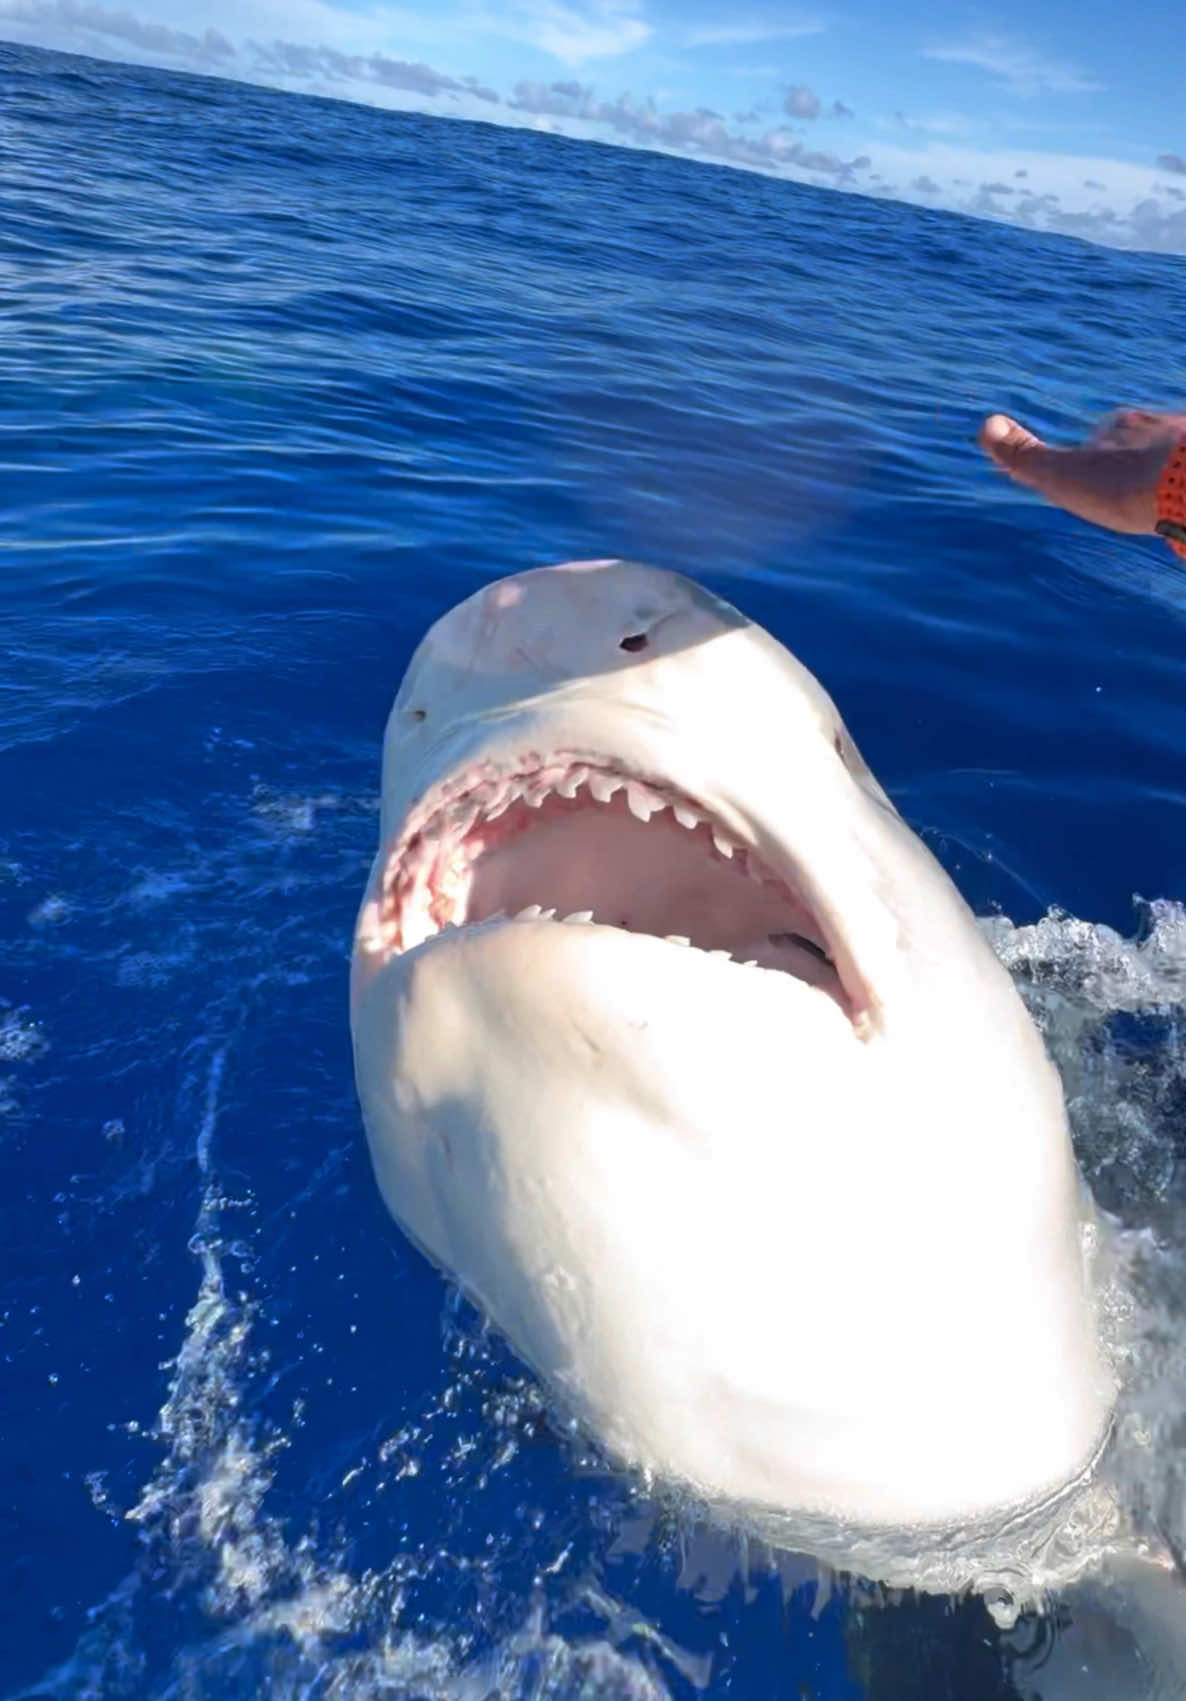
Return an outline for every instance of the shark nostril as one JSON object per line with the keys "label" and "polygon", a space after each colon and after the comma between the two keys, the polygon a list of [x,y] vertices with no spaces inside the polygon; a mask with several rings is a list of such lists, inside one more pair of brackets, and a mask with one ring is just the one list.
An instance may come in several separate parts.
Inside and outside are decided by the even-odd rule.
{"label": "shark nostril", "polygon": [[410,717],[413,721],[423,722],[426,718],[426,710],[419,708],[415,708],[409,711]]}
{"label": "shark nostril", "polygon": [[620,648],[625,651],[636,652],[643,650],[647,645],[649,641],[647,634],[643,633],[638,633],[625,636],[620,642]]}

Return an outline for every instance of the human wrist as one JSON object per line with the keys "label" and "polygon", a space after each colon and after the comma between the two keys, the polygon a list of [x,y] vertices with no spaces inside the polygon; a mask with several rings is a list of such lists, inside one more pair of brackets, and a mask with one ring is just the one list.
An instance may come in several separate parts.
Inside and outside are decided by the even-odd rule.
{"label": "human wrist", "polygon": [[1186,559],[1186,431],[1183,431],[1170,451],[1160,474],[1156,498],[1156,521],[1154,529],[1178,555]]}

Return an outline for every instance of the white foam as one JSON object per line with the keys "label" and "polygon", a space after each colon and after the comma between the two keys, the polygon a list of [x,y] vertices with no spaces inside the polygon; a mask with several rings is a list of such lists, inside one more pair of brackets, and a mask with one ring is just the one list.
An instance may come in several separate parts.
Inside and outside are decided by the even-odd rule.
{"label": "white foam", "polygon": [[[1158,1531],[1182,1552],[1186,1547],[1186,1453],[1180,1437],[1186,1417],[1186,985],[1186,906],[1161,899],[1144,907],[1143,926],[1134,940],[1109,928],[1054,913],[1025,928],[996,917],[985,923],[986,931],[1026,997],[1062,1075],[1080,1165],[1110,1220],[1112,1265],[1102,1296],[1105,1324],[1121,1362],[1123,1382],[1115,1439],[1104,1469],[1120,1507],[1141,1529]],[[1108,1532],[1082,1532],[1081,1569],[1088,1569],[1096,1555],[1091,1546]]]}

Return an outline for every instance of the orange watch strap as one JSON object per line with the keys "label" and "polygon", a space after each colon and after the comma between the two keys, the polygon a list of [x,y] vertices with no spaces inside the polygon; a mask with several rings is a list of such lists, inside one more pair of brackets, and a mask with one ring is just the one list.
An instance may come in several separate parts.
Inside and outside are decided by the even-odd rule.
{"label": "orange watch strap", "polygon": [[1157,495],[1157,519],[1156,530],[1177,554],[1186,559],[1186,436],[1171,452],[1160,477]]}

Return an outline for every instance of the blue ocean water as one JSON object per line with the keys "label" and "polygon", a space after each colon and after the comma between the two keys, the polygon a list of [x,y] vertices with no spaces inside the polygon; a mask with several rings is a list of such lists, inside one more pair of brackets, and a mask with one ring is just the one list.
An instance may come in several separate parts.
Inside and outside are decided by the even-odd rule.
{"label": "blue ocean water", "polygon": [[3,1409],[0,1694],[33,1697],[786,1697],[832,1700],[1019,1696],[1055,1632],[1002,1638],[979,1605],[919,1598],[868,1611],[820,1588],[812,1567],[762,1557],[741,1571],[550,1424],[529,1377],[388,1222],[369,1173],[352,1086],[344,992],[349,935],[375,837],[379,736],[401,670],[427,622],[490,577],[548,560],[621,554],[697,575],[764,622],[824,680],[881,780],[981,911],[995,912],[1018,976],[1093,1015],[1054,1036],[1086,1167],[1103,1200],[1137,1225],[1186,1221],[1186,1069],[1180,1044],[1186,878],[1186,570],[1159,545],[1091,532],[999,480],[972,446],[981,414],[1000,407],[1051,433],[1074,434],[1119,401],[1180,406],[1186,385],[1186,263],[525,131],[401,114],[0,45],[0,611],[0,1081]]}

